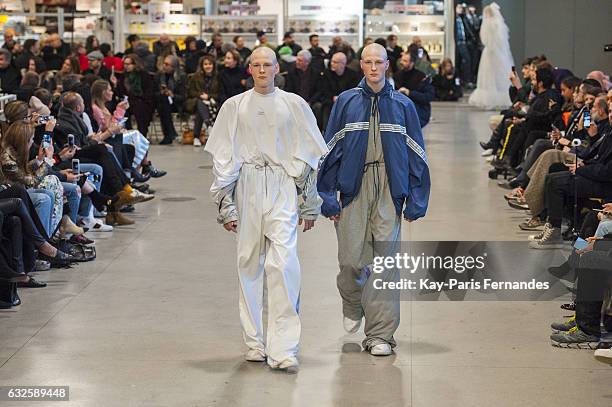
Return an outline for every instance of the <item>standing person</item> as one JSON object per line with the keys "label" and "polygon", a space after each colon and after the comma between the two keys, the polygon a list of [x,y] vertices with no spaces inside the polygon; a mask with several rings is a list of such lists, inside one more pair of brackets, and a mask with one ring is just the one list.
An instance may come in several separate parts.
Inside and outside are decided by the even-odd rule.
{"label": "standing person", "polygon": [[148,129],[152,119],[155,107],[154,102],[154,81],[152,75],[145,71],[142,61],[136,54],[127,54],[123,59],[124,74],[119,77],[118,86],[118,92],[120,96],[128,96],[129,106],[129,113],[134,115],[136,120],[138,130],[146,137],[148,133]]}
{"label": "standing person", "polygon": [[62,40],[58,33],[56,33],[49,36],[48,45],[42,48],[42,57],[45,63],[48,70],[59,70],[61,67],[63,62],[70,54],[70,46]]}
{"label": "standing person", "polygon": [[470,96],[468,104],[486,109],[506,108],[511,105],[508,89],[510,84],[508,77],[513,65],[513,58],[510,50],[509,39],[509,32],[499,7],[496,3],[492,3],[484,8],[484,17],[480,34],[481,40],[484,45],[484,50],[481,57],[476,90]]}
{"label": "standing person", "polygon": [[285,46],[289,47],[292,51],[292,56],[297,56],[299,52],[303,49],[302,48],[299,44],[296,43],[293,37],[293,33],[291,32],[286,32],[283,37],[283,42],[279,45],[279,49],[284,46]]}
{"label": "standing person", "polygon": [[164,137],[159,144],[164,145],[170,145],[177,136],[177,133],[172,120],[172,112],[178,112],[184,103],[186,88],[186,76],[180,67],[179,60],[175,55],[168,55],[163,59],[162,71],[158,72],[156,76],[157,108],[160,116],[160,120]]}
{"label": "standing person", "polygon": [[469,44],[473,35],[466,18],[465,13],[465,9],[463,5],[457,3],[456,7],[455,18],[455,44],[456,46],[455,59],[457,67],[462,83],[465,84],[466,88],[473,88],[473,83],[474,79],[472,75],[472,56],[470,51]]}
{"label": "standing person", "polygon": [[320,46],[320,42],[318,34],[311,34],[309,37],[309,42],[311,46],[308,50],[312,56],[312,65],[318,67],[321,71],[325,69],[324,61],[327,56],[326,52]]}
{"label": "standing person", "polygon": [[[424,216],[428,205],[430,186],[429,169],[417,113],[412,100],[395,90],[386,79],[386,72],[389,66],[385,47],[375,43],[363,49],[361,64],[365,76],[358,87],[342,93],[334,105],[325,135],[329,150],[319,169],[317,188],[323,200],[321,213],[335,222],[338,242],[338,255],[340,271],[337,277],[337,285],[343,301],[344,328],[349,332],[357,332],[365,315],[365,339],[362,346],[373,355],[387,356],[396,345],[393,335],[399,325],[399,294],[374,289],[373,280],[398,281],[397,270],[387,270],[380,274],[369,274],[374,254],[370,243],[399,242],[401,235],[401,218],[411,222]],[[340,191],[341,205],[336,198]],[[380,255],[390,255],[379,251]]]}
{"label": "standing person", "polygon": [[399,68],[398,67],[398,62],[403,52],[404,52],[402,47],[398,45],[398,38],[396,34],[391,34],[387,36],[387,53],[391,69],[393,73],[397,72]]}
{"label": "standing person", "polygon": [[[275,53],[267,47],[259,47],[252,53],[250,67],[255,87],[226,101],[219,113],[205,149],[213,155],[213,171],[215,178],[211,188],[212,195],[220,210],[218,220],[226,230],[238,233],[238,271],[241,288],[239,306],[244,339],[249,349],[245,357],[249,361],[266,361],[273,369],[286,369],[290,374],[298,370],[297,356],[301,327],[299,316],[300,267],[297,255],[297,227],[303,223],[305,232],[312,228],[319,211],[318,199],[314,179],[319,160],[326,148],[309,106],[299,97],[274,87],[274,78],[279,69]],[[267,336],[264,340],[263,312],[264,278],[266,282],[268,305]],[[298,205],[298,192],[305,201]]]}

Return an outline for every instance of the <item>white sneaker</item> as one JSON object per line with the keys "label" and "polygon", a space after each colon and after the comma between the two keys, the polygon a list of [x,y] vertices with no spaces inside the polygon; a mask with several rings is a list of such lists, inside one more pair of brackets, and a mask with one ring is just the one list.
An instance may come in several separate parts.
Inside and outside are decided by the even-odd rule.
{"label": "white sneaker", "polygon": [[195,147],[201,147],[202,145],[202,144],[199,138],[195,137],[197,138],[194,138],[193,145]]}
{"label": "white sneaker", "polygon": [[488,150],[484,150],[481,154],[482,157],[488,157],[493,155],[493,150],[491,149],[486,149]]}
{"label": "white sneaker", "polygon": [[598,361],[612,365],[612,349],[597,349],[594,354],[594,356]]}
{"label": "white sneaker", "polygon": [[374,356],[387,356],[392,354],[392,350],[391,346],[387,343],[380,343],[370,348],[370,354]]}
{"label": "white sneaker", "polygon": [[113,231],[113,227],[104,223],[101,219],[96,218],[92,218],[94,219],[87,221],[83,220],[82,225],[84,227],[88,228],[88,232],[111,232]]}
{"label": "white sneaker", "polygon": [[354,333],[358,331],[360,327],[361,323],[361,319],[359,320],[353,320],[349,318],[345,317],[343,318],[343,322],[344,330],[348,333]]}
{"label": "white sneaker", "polygon": [[282,361],[276,368],[277,369],[286,371],[286,373],[291,374],[295,374],[298,372],[299,368],[299,364],[296,358],[295,357],[291,357]]}
{"label": "white sneaker", "polygon": [[247,361],[254,362],[264,362],[266,359],[265,353],[260,350],[256,349],[249,349],[249,351],[245,354],[245,358]]}

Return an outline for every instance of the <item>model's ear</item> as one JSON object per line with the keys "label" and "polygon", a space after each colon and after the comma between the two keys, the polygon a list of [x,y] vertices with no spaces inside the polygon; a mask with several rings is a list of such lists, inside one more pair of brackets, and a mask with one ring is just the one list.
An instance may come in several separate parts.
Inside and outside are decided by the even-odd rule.
{"label": "model's ear", "polygon": [[275,65],[275,75],[279,74],[280,70],[280,66],[278,62]]}

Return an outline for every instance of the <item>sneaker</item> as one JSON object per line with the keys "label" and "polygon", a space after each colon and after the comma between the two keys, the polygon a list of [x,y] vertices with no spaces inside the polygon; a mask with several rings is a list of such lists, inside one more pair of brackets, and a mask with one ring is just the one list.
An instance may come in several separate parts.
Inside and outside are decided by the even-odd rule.
{"label": "sneaker", "polygon": [[536,231],[543,230],[545,224],[541,221],[539,217],[531,217],[527,222],[523,222],[519,224],[519,228],[522,230],[527,231]]}
{"label": "sneaker", "polygon": [[264,352],[260,350],[256,349],[249,349],[245,355],[245,359],[248,361],[253,362],[263,362],[266,360],[266,356]]}
{"label": "sneaker", "polygon": [[552,346],[564,348],[579,349],[586,349],[595,350],[599,342],[599,337],[587,334],[575,326],[568,331],[554,334],[550,336]]}
{"label": "sneaker", "polygon": [[371,347],[369,351],[371,355],[376,356],[388,356],[392,354],[393,352],[391,346],[387,343],[381,343]]}
{"label": "sneaker", "polygon": [[50,269],[51,267],[51,265],[49,261],[47,261],[38,259],[36,260],[35,261],[35,266],[34,270],[37,272],[42,271],[46,271]]}
{"label": "sneaker", "polygon": [[88,231],[93,232],[111,232],[113,231],[113,227],[104,223],[101,219],[93,218],[91,221],[87,222],[82,222],[82,226],[85,228],[88,228]]}
{"label": "sneaker", "polygon": [[544,231],[541,239],[530,242],[529,247],[533,249],[558,249],[563,248],[564,242],[561,236],[561,229],[553,227],[549,224],[547,224]]}
{"label": "sneaker", "polygon": [[195,137],[197,138],[194,138],[193,142],[193,146],[196,147],[201,147],[202,145],[202,144],[199,138]]}
{"label": "sneaker", "polygon": [[553,323],[551,324],[551,328],[554,334],[555,333],[568,332],[568,331],[576,326],[576,317],[574,316],[564,322],[557,323]]}
{"label": "sneaker", "polygon": [[133,200],[132,204],[136,204],[146,202],[151,200],[155,198],[155,196],[151,194],[146,194],[141,192],[137,190],[133,190],[131,196]]}
{"label": "sneaker", "polygon": [[348,333],[354,333],[358,331],[361,325],[361,319],[359,320],[353,320],[349,318],[345,317],[343,318],[343,322],[344,330]]}
{"label": "sneaker", "polygon": [[481,153],[481,156],[484,157],[488,157],[493,155],[493,150],[491,149],[487,149]]}
{"label": "sneaker", "polygon": [[299,370],[299,364],[298,360],[294,357],[291,357],[284,360],[276,366],[276,369],[282,370],[289,374],[296,374]]}
{"label": "sneaker", "polygon": [[511,208],[521,210],[529,210],[529,207],[527,203],[521,200],[517,199],[512,199],[507,201],[508,204]]}
{"label": "sneaker", "polygon": [[598,361],[612,365],[612,342],[600,342],[597,347],[595,351],[594,356]]}

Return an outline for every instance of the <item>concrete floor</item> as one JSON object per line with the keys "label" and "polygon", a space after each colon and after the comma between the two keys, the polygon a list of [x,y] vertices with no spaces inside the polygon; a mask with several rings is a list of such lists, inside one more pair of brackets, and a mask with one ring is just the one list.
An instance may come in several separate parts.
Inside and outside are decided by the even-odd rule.
{"label": "concrete floor", "polygon": [[[14,310],[0,312],[0,385],[70,385],[70,402],[47,404],[67,406],[416,406],[612,406],[612,369],[595,361],[590,351],[562,350],[549,346],[549,323],[564,316],[557,302],[402,302],[402,323],[397,333],[398,352],[390,358],[374,358],[360,350],[361,334],[346,336],[341,325],[340,299],[335,287],[336,243],[331,222],[322,219],[315,231],[300,235],[300,254],[303,267],[301,371],[293,377],[242,361],[244,349],[238,318],[234,235],[221,230],[215,222],[216,211],[207,194],[211,180],[209,155],[190,147],[175,146],[168,148],[152,147],[155,164],[169,171],[169,176],[153,182],[158,198],[138,208],[135,226],[96,236],[99,260],[70,269],[39,273],[40,279],[50,282],[47,289],[21,290],[23,305]],[[435,105],[433,123],[427,128],[426,135],[434,187],[428,217],[404,229],[405,239],[436,240],[522,240],[526,235],[515,226],[523,218],[504,204],[501,190],[486,178],[486,166],[475,141],[488,138],[487,114],[459,105]],[[196,200],[181,202],[163,201],[173,197],[192,197]],[[43,406],[44,402],[13,404]]]}

